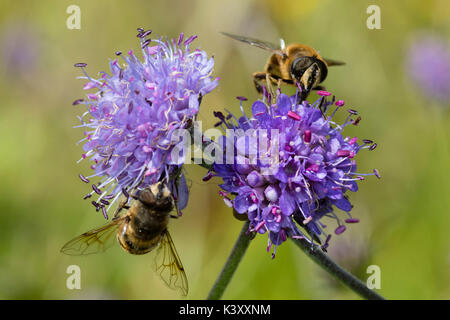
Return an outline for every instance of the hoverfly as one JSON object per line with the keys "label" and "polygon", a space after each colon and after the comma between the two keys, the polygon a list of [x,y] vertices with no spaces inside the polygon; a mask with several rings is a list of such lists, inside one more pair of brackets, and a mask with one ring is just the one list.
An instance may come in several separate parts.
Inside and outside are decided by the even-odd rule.
{"label": "hoverfly", "polygon": [[306,99],[311,90],[323,90],[325,87],[318,85],[324,81],[327,76],[329,66],[343,65],[346,63],[321,57],[317,51],[308,45],[297,43],[290,44],[286,47],[283,40],[280,38],[280,46],[264,41],[248,37],[223,32],[221,33],[234,39],[268,51],[272,53],[265,66],[264,72],[257,72],[253,73],[253,79],[254,85],[259,94],[263,93],[262,81],[267,81],[267,84],[278,85],[281,83],[292,85],[299,85],[301,89],[300,100]]}
{"label": "hoverfly", "polygon": [[[145,254],[157,248],[155,260],[155,270],[170,288],[180,290],[183,295],[188,295],[188,281],[181,261],[167,227],[171,216],[170,212],[174,209],[175,201],[167,185],[163,182],[158,182],[130,195],[134,200],[130,206],[126,205],[128,199],[122,202],[110,223],[95,229],[86,232],[66,243],[60,252],[70,255],[85,255],[103,252],[113,244],[115,237],[126,252],[137,255]],[[123,216],[118,214],[123,208],[127,210]]]}

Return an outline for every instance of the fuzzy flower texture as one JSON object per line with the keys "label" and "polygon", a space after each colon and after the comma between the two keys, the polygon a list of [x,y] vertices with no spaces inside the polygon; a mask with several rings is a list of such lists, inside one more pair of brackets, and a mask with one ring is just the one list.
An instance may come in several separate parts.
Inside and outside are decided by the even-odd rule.
{"label": "fuzzy flower texture", "polygon": [[[246,132],[253,128],[257,134],[241,136],[235,133],[233,137],[223,138],[219,144],[223,150],[224,160],[214,164],[215,175],[223,179],[220,192],[226,204],[235,209],[238,214],[246,215],[250,221],[250,232],[268,233],[267,251],[273,250],[272,257],[274,257],[276,248],[289,237],[302,238],[320,243],[325,252],[332,234],[327,233],[324,217],[331,218],[336,225],[333,233],[340,234],[346,230],[345,224],[359,222],[350,213],[352,206],[345,192],[358,190],[357,182],[363,180],[366,175],[375,175],[381,177],[376,169],[370,174],[357,173],[355,158],[358,152],[363,149],[373,150],[377,146],[374,142],[366,139],[361,141],[356,137],[343,137],[343,129],[349,125],[357,125],[361,119],[353,109],[348,109],[348,116],[343,124],[338,124],[333,121],[333,115],[345,105],[342,100],[330,99],[330,92],[319,91],[320,98],[313,104],[304,101],[299,104],[296,95],[290,97],[278,92],[275,103],[271,103],[270,95],[252,104],[252,117],[248,118],[243,111],[242,102],[247,99],[238,97],[241,101],[242,116],[238,119],[233,115],[215,112],[220,121],[217,125],[226,130]],[[269,151],[278,153],[276,166],[270,161],[262,161]],[[256,148],[261,134],[268,137],[267,148]],[[226,162],[226,148],[233,147],[234,163]],[[345,212],[344,218],[335,210],[336,208]],[[333,110],[331,115],[326,116],[326,110]],[[242,143],[241,139],[247,139],[246,143]]]}
{"label": "fuzzy flower texture", "polygon": [[181,166],[174,163],[170,156],[175,143],[170,139],[175,129],[189,129],[198,112],[202,97],[213,90],[218,85],[218,79],[212,79],[211,75],[214,64],[213,58],[209,58],[205,52],[198,49],[191,50],[190,45],[197,35],[185,39],[182,33],[177,39],[149,38],[151,31],[138,28],[138,34],[142,51],[142,62],[131,49],[126,55],[116,51],[117,59],[110,61],[110,74],[101,71],[99,80],[92,78],[86,72],[84,63],[74,64],[82,69],[84,76],[79,78],[88,80],[84,86],[85,90],[95,89],[96,92],[88,93],[86,99],[77,99],[73,105],[85,105],[87,111],[80,117],[85,137],[79,142],[84,142],[84,152],[81,159],[89,159],[92,163],[93,174],[86,176],[80,174],[80,179],[89,184],[90,178],[100,177],[100,182],[92,185],[92,190],[84,199],[97,195],[98,199],[91,202],[98,211],[102,210],[104,217],[108,218],[107,212],[122,193],[126,194],[139,185],[146,186],[166,179],[178,205],[178,209],[182,210],[187,205],[188,191],[183,175],[176,179],[171,179]]}

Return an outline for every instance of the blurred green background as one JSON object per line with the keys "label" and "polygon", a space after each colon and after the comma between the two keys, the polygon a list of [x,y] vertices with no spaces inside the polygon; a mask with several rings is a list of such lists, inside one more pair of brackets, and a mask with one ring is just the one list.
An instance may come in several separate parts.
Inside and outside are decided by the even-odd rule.
{"label": "blurred green background", "polygon": [[[283,37],[287,42],[302,42],[317,48],[324,56],[348,62],[346,66],[331,69],[325,84],[328,90],[360,112],[362,120],[359,126],[346,129],[347,135],[373,139],[379,144],[377,150],[358,154],[359,172],[379,168],[382,179],[370,178],[360,184],[360,191],[350,196],[354,205],[353,214],[362,221],[349,227],[343,235],[334,237],[329,250],[330,255],[366,282],[366,267],[373,264],[381,267],[381,294],[388,298],[405,299],[450,299],[450,209],[449,103],[438,103],[423,95],[411,81],[405,71],[405,52],[408,39],[421,30],[429,30],[448,39],[450,34],[450,4],[447,0],[435,1],[349,1],[315,0],[144,1],[72,0],[23,2],[3,0],[0,5],[0,96],[0,299],[105,299],[179,299],[180,295],[165,287],[151,269],[152,255],[133,256],[126,253],[117,245],[105,253],[83,257],[73,257],[60,254],[60,247],[73,237],[105,222],[101,214],[95,212],[90,203],[81,199],[90,188],[78,179],[78,173],[88,172],[88,163],[75,164],[83,150],[75,144],[82,137],[82,129],[74,129],[81,109],[71,106],[72,101],[83,96],[82,81],[75,78],[82,73],[72,65],[76,62],[86,62],[91,76],[108,69],[107,63],[117,50],[137,49],[136,27],[150,28],[157,34],[175,37],[181,32],[199,35],[195,44],[216,57],[215,75],[221,78],[219,87],[203,99],[200,115],[204,129],[215,124],[211,111],[225,108],[238,111],[237,95],[257,99],[249,74],[263,69],[268,53],[221,36],[220,31],[242,34],[274,42]],[[190,285],[189,299],[205,299],[233,245],[241,226],[217,194],[219,179],[201,182],[205,169],[189,165],[186,170],[191,186],[191,198],[182,218],[171,223],[171,232],[185,267]],[[357,295],[337,283],[324,273],[290,242],[281,244],[273,261],[265,249],[267,239],[265,235],[253,240],[223,299],[359,299]],[[366,27],[367,7],[375,3],[381,7],[381,30],[370,30]],[[66,289],[67,267],[74,264],[81,267],[81,290]],[[66,7],[76,3],[81,9],[81,30],[68,30]]]}

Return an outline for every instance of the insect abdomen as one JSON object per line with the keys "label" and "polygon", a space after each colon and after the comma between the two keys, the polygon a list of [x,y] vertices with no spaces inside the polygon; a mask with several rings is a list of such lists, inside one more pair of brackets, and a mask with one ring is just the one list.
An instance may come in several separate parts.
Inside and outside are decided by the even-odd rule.
{"label": "insect abdomen", "polygon": [[123,249],[129,253],[137,255],[145,254],[151,251],[159,244],[161,235],[153,238],[152,240],[144,241],[132,236],[128,236],[125,232],[124,234],[118,234],[117,238],[119,242]]}

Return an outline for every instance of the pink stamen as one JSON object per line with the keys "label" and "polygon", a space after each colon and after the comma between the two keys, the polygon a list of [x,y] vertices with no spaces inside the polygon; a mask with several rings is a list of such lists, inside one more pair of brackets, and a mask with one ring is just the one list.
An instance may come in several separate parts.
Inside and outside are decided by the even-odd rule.
{"label": "pink stamen", "polygon": [[226,197],[227,196],[227,192],[221,191],[219,191],[219,195],[223,196],[221,197]]}
{"label": "pink stamen", "polygon": [[152,47],[147,47],[147,51],[149,55],[152,55],[156,54],[159,50],[159,46],[150,46]]}
{"label": "pink stamen", "polygon": [[317,94],[321,96],[330,96],[331,94],[330,92],[326,91],[317,91]]}
{"label": "pink stamen", "polygon": [[258,223],[254,229],[256,231],[260,230],[265,224],[265,220],[261,221],[260,223]]}
{"label": "pink stamen", "polygon": [[304,133],[304,142],[309,143],[311,140],[311,131],[309,130],[305,130]]}
{"label": "pink stamen", "polygon": [[319,166],[316,164],[312,164],[305,170],[309,171],[318,172],[319,170]]}
{"label": "pink stamen", "polygon": [[83,87],[84,90],[88,90],[96,87],[96,84],[93,82],[90,82],[86,83]]}
{"label": "pink stamen", "polygon": [[339,107],[345,106],[344,105],[344,101],[343,100],[340,100],[336,101],[335,105]]}
{"label": "pink stamen", "polygon": [[356,141],[357,143],[358,138],[356,137],[355,137],[353,138],[349,141],[350,146],[351,145],[353,145]]}
{"label": "pink stamen", "polygon": [[86,96],[92,100],[98,100],[98,96],[95,94],[89,94]]}
{"label": "pink stamen", "polygon": [[348,157],[350,155],[350,151],[348,150],[338,150],[337,152],[337,156],[340,157]]}
{"label": "pink stamen", "polygon": [[296,113],[292,111],[289,111],[287,115],[289,115],[287,116],[297,121],[300,121],[301,119],[301,117]]}

